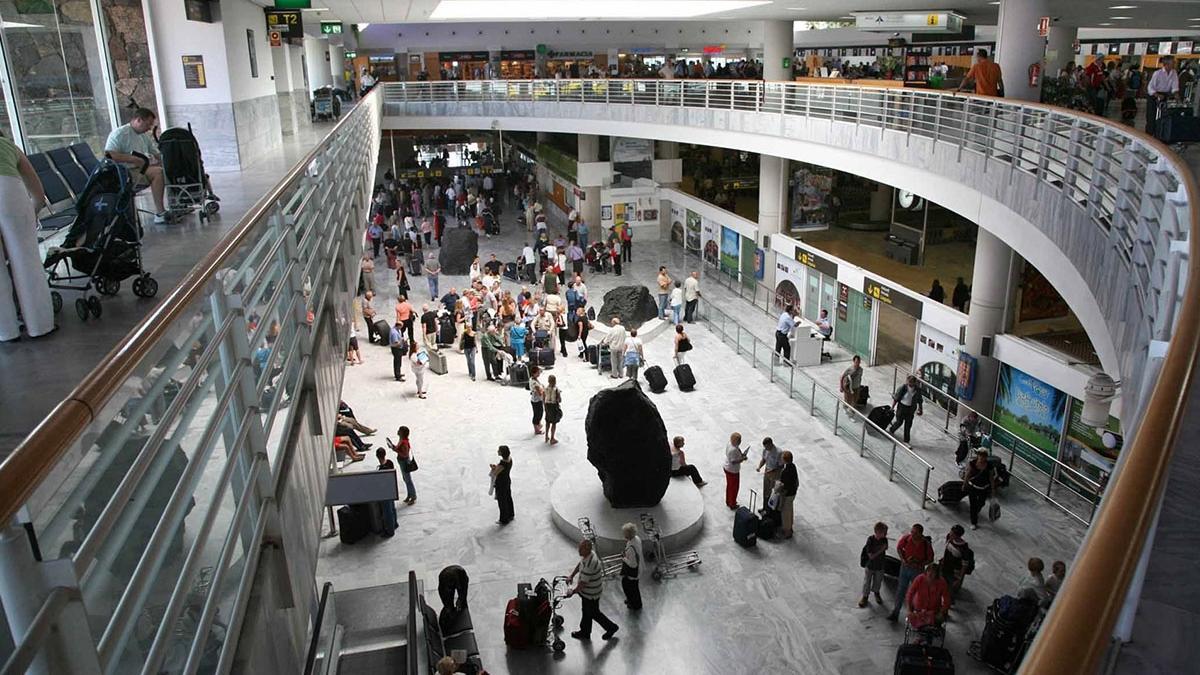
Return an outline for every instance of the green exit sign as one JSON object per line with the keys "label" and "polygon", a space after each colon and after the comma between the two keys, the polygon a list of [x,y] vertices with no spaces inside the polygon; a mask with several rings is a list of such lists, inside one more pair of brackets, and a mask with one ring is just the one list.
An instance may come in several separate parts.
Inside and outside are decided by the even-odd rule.
{"label": "green exit sign", "polygon": [[353,59],[357,57],[357,51],[347,50],[344,53],[344,59]]}
{"label": "green exit sign", "polygon": [[321,33],[327,35],[343,34],[343,22],[334,22],[322,21],[320,25]]}
{"label": "green exit sign", "polygon": [[312,4],[311,0],[274,0],[274,8],[285,9],[311,9]]}

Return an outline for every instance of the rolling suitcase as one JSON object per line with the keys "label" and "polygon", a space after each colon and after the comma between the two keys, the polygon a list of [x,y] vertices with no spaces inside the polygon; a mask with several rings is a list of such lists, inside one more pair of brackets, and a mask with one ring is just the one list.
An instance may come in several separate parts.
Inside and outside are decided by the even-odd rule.
{"label": "rolling suitcase", "polygon": [[439,320],[439,324],[436,341],[439,346],[448,346],[453,345],[456,337],[457,331],[452,319],[448,317],[442,317],[446,320]]}
{"label": "rolling suitcase", "polygon": [[736,543],[747,548],[756,546],[761,519],[754,511],[755,493],[752,489],[751,494],[751,508],[741,506],[735,511],[733,529],[733,538]]}
{"label": "rolling suitcase", "polygon": [[422,274],[423,261],[420,251],[415,251],[410,256],[409,264],[410,266],[410,274],[413,275],[418,276]]}
{"label": "rolling suitcase", "polygon": [[901,562],[897,557],[886,554],[884,556],[883,571],[885,576],[893,578],[898,578],[901,566]]}
{"label": "rolling suitcase", "polygon": [[887,405],[882,405],[872,409],[868,416],[868,420],[881,429],[885,429],[892,421],[894,417],[894,411],[892,407]]}
{"label": "rolling suitcase", "polygon": [[539,330],[534,332],[534,341],[533,343],[535,348],[544,347],[549,346],[550,336],[549,331]]}
{"label": "rolling suitcase", "polygon": [[555,363],[556,354],[551,348],[539,346],[531,350],[530,355],[530,361],[531,365],[535,365],[542,368],[553,368]]}
{"label": "rolling suitcase", "polygon": [[598,347],[595,345],[589,345],[586,349],[586,355],[587,361],[593,365],[596,365],[598,362]]}
{"label": "rolling suitcase", "polygon": [[601,345],[598,350],[599,368],[602,371],[611,371],[611,350],[606,346]]}
{"label": "rolling suitcase", "polygon": [[528,367],[523,363],[514,363],[509,370],[509,385],[527,388],[529,383],[529,374]]}
{"label": "rolling suitcase", "polygon": [[776,509],[766,508],[760,512],[760,520],[757,532],[758,539],[765,540],[773,540],[782,523],[782,515],[780,511]]}
{"label": "rolling suitcase", "polygon": [[385,320],[380,319],[374,322],[375,343],[386,347],[388,345],[391,327]]}
{"label": "rolling suitcase", "polygon": [[695,388],[696,381],[689,364],[684,363],[676,366],[673,372],[678,388],[682,391],[691,391]]}
{"label": "rolling suitcase", "polygon": [[438,351],[429,351],[429,367],[432,372],[439,375],[445,375],[448,371],[446,355],[442,352]]}
{"label": "rolling suitcase", "polygon": [[1200,142],[1200,118],[1194,117],[1190,108],[1170,107],[1164,107],[1156,126],[1156,136],[1164,143],[1169,144],[1195,142]]}
{"label": "rolling suitcase", "polygon": [[506,645],[515,649],[526,649],[530,647],[530,638],[531,632],[520,612],[518,598],[512,598],[507,602],[503,626],[504,640]]}
{"label": "rolling suitcase", "polygon": [[943,483],[938,489],[938,503],[945,505],[956,505],[962,501],[966,495],[963,489],[963,482],[960,480],[953,480]]}
{"label": "rolling suitcase", "polygon": [[868,404],[869,400],[869,386],[863,385],[858,389],[857,396],[857,405],[864,406]]}
{"label": "rolling suitcase", "polygon": [[519,280],[518,271],[518,267],[516,263],[507,263],[504,268],[503,276],[514,282]]}
{"label": "rolling suitcase", "polygon": [[944,648],[925,645],[906,644],[900,646],[897,653],[894,671],[895,675],[953,675],[954,671],[953,659],[950,653]]}
{"label": "rolling suitcase", "polygon": [[337,512],[340,541],[344,544],[351,545],[363,539],[368,533],[370,529],[370,519],[368,514],[357,505],[352,506],[342,506]]}
{"label": "rolling suitcase", "polygon": [[649,385],[651,391],[655,393],[662,393],[665,389],[667,385],[667,380],[660,366],[655,365],[647,369],[644,374]]}

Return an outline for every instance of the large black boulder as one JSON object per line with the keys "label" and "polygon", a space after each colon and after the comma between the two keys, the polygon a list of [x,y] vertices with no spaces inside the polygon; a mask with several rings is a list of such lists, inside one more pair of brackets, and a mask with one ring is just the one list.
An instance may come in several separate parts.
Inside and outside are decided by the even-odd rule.
{"label": "large black boulder", "polygon": [[607,326],[615,316],[620,319],[622,325],[629,329],[639,328],[643,323],[657,317],[658,313],[657,303],[646,286],[620,286],[605,293],[601,310],[597,318]]}
{"label": "large black boulder", "polygon": [[441,273],[448,275],[465,275],[469,273],[470,265],[478,254],[478,234],[470,228],[450,228],[444,232],[439,257]]}
{"label": "large black boulder", "polygon": [[628,380],[616,387],[600,391],[591,398],[585,424],[588,447],[588,461],[597,468],[605,496],[613,508],[651,507],[659,503],[666,491],[670,480],[671,457],[665,425],[655,405],[642,391],[636,380]]}

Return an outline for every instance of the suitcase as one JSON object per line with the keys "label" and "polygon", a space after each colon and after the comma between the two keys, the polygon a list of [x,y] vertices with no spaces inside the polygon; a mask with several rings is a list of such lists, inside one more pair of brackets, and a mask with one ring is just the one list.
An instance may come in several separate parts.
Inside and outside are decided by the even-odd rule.
{"label": "suitcase", "polygon": [[883,571],[885,576],[893,578],[898,578],[901,566],[901,562],[897,557],[886,554],[884,556]]}
{"label": "suitcase", "polygon": [[512,598],[507,603],[503,625],[504,640],[506,645],[515,649],[526,649],[530,647],[530,630],[519,610],[519,598]]}
{"label": "suitcase", "polygon": [[587,361],[593,365],[596,365],[598,362],[598,347],[595,345],[589,345],[586,349],[586,353]]}
{"label": "suitcase", "polygon": [[509,370],[509,385],[527,388],[529,383],[529,375],[528,366],[523,363],[514,363]]}
{"label": "suitcase", "polygon": [[760,521],[757,533],[757,538],[761,540],[772,540],[782,524],[782,513],[776,509],[765,508],[760,513]]}
{"label": "suitcase", "polygon": [[357,505],[351,506],[342,506],[337,512],[340,541],[344,544],[351,545],[361,540],[370,532],[370,519],[368,513]]}
{"label": "suitcase", "polygon": [[651,391],[655,393],[662,393],[665,389],[667,385],[667,380],[660,366],[655,365],[645,370],[644,374]]}
{"label": "suitcase", "polygon": [[374,322],[375,339],[375,343],[385,346],[388,346],[388,344],[391,328],[387,321],[381,319]]}
{"label": "suitcase", "polygon": [[530,364],[543,368],[553,368],[555,363],[556,354],[553,350],[547,347],[536,347],[530,351]]}
{"label": "suitcase", "polygon": [[868,420],[881,429],[885,429],[893,421],[894,415],[894,411],[892,407],[887,405],[884,405],[873,408],[868,415]]}
{"label": "suitcase", "polygon": [[1008,487],[1010,483],[1011,477],[1009,471],[1002,458],[996,455],[989,455],[989,464],[991,464],[996,476],[996,483],[999,488]]}
{"label": "suitcase", "polygon": [[420,251],[414,253],[410,256],[409,265],[411,275],[418,276],[422,274],[423,262]]}
{"label": "suitcase", "polygon": [[1193,142],[1200,142],[1200,119],[1192,115],[1190,109],[1182,108],[1165,108],[1157,122],[1155,135],[1164,143],[1169,144]]}
{"label": "suitcase", "polygon": [[442,352],[438,351],[428,351],[429,359],[429,367],[432,372],[439,375],[445,375],[448,371],[446,355]]}
{"label": "suitcase", "polygon": [[945,505],[956,505],[962,501],[966,496],[963,488],[963,484],[961,480],[953,480],[943,483],[938,489],[938,503]]}
{"label": "suitcase", "polygon": [[900,646],[897,653],[894,670],[895,675],[954,675],[954,666],[951,654],[945,648],[923,645],[906,644]]}
{"label": "suitcase", "polygon": [[439,346],[448,346],[453,345],[456,335],[456,327],[452,324],[441,324],[438,329],[436,341]]}
{"label": "suitcase", "polygon": [[751,507],[740,506],[734,513],[733,538],[736,543],[747,548],[756,546],[758,533],[761,522],[760,516],[756,515],[752,507],[755,499],[755,492],[751,490]]}
{"label": "suitcase", "polygon": [[518,271],[518,267],[516,263],[508,263],[504,266],[503,276],[513,281],[519,281]]}
{"label": "suitcase", "polygon": [[599,346],[598,356],[599,362],[598,366],[601,371],[610,371],[612,366],[611,363],[611,350],[606,346]]}
{"label": "suitcase", "polygon": [[677,386],[682,391],[691,391],[695,388],[696,381],[689,364],[684,363],[676,366],[673,371]]}
{"label": "suitcase", "polygon": [[863,385],[858,389],[857,396],[857,405],[864,406],[868,404],[869,400],[869,386]]}

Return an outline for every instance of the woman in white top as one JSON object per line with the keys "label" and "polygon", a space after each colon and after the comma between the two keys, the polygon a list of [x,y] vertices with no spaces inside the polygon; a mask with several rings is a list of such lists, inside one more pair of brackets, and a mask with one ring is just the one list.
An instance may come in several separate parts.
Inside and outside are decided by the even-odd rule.
{"label": "woman in white top", "polygon": [[638,331],[632,328],[625,342],[623,362],[625,366],[627,378],[637,380],[638,373],[644,359],[643,342],[638,336]]}
{"label": "woman in white top", "polygon": [[470,267],[469,272],[470,280],[473,282],[480,279],[482,273],[478,257],[476,255]]}
{"label": "woman in white top", "polygon": [[726,479],[726,503],[729,509],[734,510],[738,509],[737,497],[740,486],[740,466],[748,457],[749,449],[741,450],[742,435],[736,432],[731,435],[729,444],[726,450],[726,460],[723,468]]}
{"label": "woman in white top", "polygon": [[674,324],[677,325],[681,324],[683,316],[684,296],[681,282],[674,282],[674,287],[670,293],[669,302],[672,311]]}
{"label": "woman in white top", "polygon": [[672,443],[671,454],[672,459],[671,472],[671,477],[690,477],[697,487],[701,487],[707,484],[700,475],[697,468],[693,465],[688,464],[683,449],[685,441],[683,436],[675,436]]}
{"label": "woman in white top", "polygon": [[641,540],[637,533],[637,527],[632,523],[625,523],[622,527],[622,532],[626,542],[622,557],[621,582],[625,597],[625,603],[630,610],[640,610],[642,606],[639,584],[640,571],[644,553]]}
{"label": "woman in white top", "polygon": [[414,375],[418,398],[423,399],[427,398],[427,390],[425,386],[425,374],[429,360],[429,357],[423,344],[412,341],[409,348],[410,358],[410,367]]}
{"label": "woman in white top", "polygon": [[350,365],[361,365],[363,362],[357,337],[357,329],[352,322],[349,329],[349,340],[347,354],[347,360]]}

